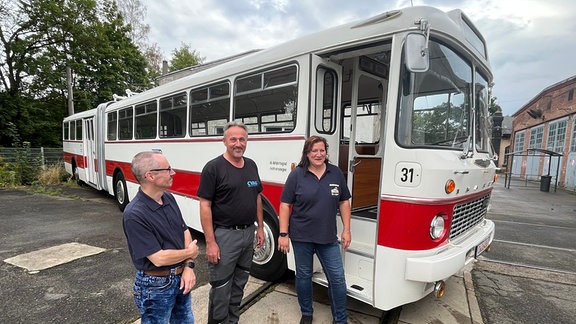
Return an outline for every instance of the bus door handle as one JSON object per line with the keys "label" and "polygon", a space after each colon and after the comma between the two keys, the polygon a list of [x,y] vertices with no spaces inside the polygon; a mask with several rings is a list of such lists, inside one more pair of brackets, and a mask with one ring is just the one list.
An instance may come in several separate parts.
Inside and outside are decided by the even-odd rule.
{"label": "bus door handle", "polygon": [[469,174],[469,171],[467,170],[458,170],[454,171],[454,174]]}
{"label": "bus door handle", "polygon": [[362,161],[363,160],[359,160],[353,159],[354,160],[350,160],[350,172],[354,172],[357,165],[359,165]]}

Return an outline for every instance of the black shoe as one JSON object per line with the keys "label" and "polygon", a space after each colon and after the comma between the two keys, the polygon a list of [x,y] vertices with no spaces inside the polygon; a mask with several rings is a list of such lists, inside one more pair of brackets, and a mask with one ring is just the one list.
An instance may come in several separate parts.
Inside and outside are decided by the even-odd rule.
{"label": "black shoe", "polygon": [[302,315],[300,322],[300,324],[312,324],[312,319],[314,318],[310,315]]}

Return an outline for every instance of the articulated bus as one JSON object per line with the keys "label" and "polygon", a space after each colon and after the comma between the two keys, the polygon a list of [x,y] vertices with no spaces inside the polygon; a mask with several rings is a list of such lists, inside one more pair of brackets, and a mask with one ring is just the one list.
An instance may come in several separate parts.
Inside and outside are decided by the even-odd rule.
{"label": "articulated bus", "polygon": [[[130,161],[137,152],[155,150],[165,154],[176,172],[171,192],[175,195],[189,228],[201,231],[197,192],[201,171],[206,162],[224,152],[223,127],[230,120],[240,120],[250,129],[246,155],[257,163],[263,184],[266,242],[253,256],[252,276],[274,282],[295,266],[293,255],[277,252],[278,211],[283,185],[290,171],[299,161],[305,139],[313,134],[325,137],[329,144],[329,160],[343,171],[352,194],[352,245],[342,252],[349,296],[383,310],[388,310],[420,299],[433,292],[440,296],[445,286],[444,281],[480,255],[493,242],[494,223],[486,218],[496,171],[490,139],[489,94],[492,78],[484,37],[461,10],[445,12],[429,7],[411,7],[387,12],[371,18],[328,29],[220,64],[143,92],[102,104],[91,110],[66,117],[63,123],[63,140],[66,170],[78,180],[114,196],[121,209],[134,197],[139,186],[130,169]],[[318,262],[313,281],[326,286],[327,281]]]}

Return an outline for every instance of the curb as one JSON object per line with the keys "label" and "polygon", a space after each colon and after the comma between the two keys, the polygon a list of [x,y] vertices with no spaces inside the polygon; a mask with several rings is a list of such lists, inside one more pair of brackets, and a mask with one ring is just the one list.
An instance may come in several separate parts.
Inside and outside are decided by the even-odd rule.
{"label": "curb", "polygon": [[484,324],[481,314],[480,308],[477,299],[475,292],[474,285],[471,273],[472,267],[466,267],[463,273],[464,282],[468,304],[471,321],[474,324]]}

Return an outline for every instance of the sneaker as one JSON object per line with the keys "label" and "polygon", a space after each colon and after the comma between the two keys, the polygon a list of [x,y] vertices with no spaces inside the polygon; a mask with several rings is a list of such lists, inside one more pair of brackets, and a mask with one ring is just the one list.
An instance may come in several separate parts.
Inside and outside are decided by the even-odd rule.
{"label": "sneaker", "polygon": [[314,318],[310,315],[302,315],[300,322],[300,324],[312,324],[312,319]]}

